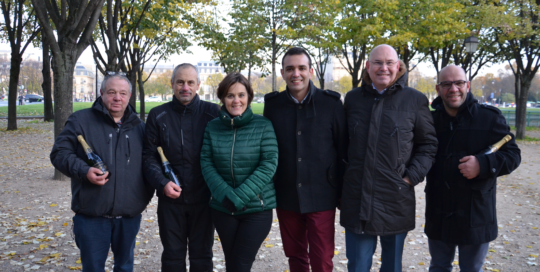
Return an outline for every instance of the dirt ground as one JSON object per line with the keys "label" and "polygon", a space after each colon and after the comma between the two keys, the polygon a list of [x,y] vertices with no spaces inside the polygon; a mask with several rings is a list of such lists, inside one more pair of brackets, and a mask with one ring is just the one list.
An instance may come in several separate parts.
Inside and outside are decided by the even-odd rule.
{"label": "dirt ground", "polygon": [[[19,132],[5,132],[6,120],[1,120],[0,127],[5,130],[0,130],[0,271],[65,271],[81,269],[78,249],[75,245],[72,233],[72,218],[74,214],[70,209],[71,194],[69,181],[60,182],[52,180],[53,170],[49,157],[54,138],[52,124],[35,121],[22,121],[18,122]],[[538,257],[540,250],[540,150],[538,143],[518,143],[522,151],[522,164],[512,175],[499,178],[497,197],[499,237],[491,243],[485,266],[483,271],[540,271]],[[135,251],[135,271],[160,271],[161,246],[157,223],[157,199],[154,198],[144,213]],[[408,234],[404,251],[403,264],[403,271],[412,271],[427,270],[430,260],[427,244],[427,238],[423,232],[425,206],[424,195],[424,182],[416,187],[417,207],[416,228]],[[252,271],[288,271],[287,261],[284,255],[279,232],[279,224],[275,215],[271,231],[258,252]],[[339,210],[336,219],[336,244],[334,260],[335,271],[346,271],[347,261],[345,251],[344,230],[339,224]],[[214,271],[225,271],[224,256],[216,233],[213,250],[214,254]],[[380,264],[380,246],[373,260],[373,271],[378,271]],[[112,271],[112,252],[106,264],[107,271]],[[529,135],[540,139],[540,132],[534,132]],[[459,270],[455,264],[455,271]]]}

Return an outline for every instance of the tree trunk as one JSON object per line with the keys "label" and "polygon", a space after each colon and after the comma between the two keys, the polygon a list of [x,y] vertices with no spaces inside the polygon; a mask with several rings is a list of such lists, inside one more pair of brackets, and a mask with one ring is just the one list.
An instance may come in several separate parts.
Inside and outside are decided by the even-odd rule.
{"label": "tree trunk", "polygon": [[141,68],[137,72],[138,85],[139,89],[140,110],[140,118],[144,123],[145,119],[145,97],[144,86],[142,78],[143,77]]}
{"label": "tree trunk", "polygon": [[526,76],[519,72],[515,74],[516,79],[515,84],[516,92],[515,90],[516,104],[515,120],[516,130],[516,139],[525,139],[526,117],[527,104],[529,89],[534,75],[534,73],[532,77]]}
{"label": "tree trunk", "polygon": [[[54,88],[54,97],[55,101],[54,106],[54,126],[55,140],[63,129],[66,121],[73,111],[73,78],[74,68],[77,61],[77,50],[75,45],[65,43],[63,44],[64,50],[60,53],[59,58],[53,58],[53,64],[54,68],[53,72]],[[59,171],[55,169],[54,180],[67,180],[67,177],[65,176]]]}
{"label": "tree trunk", "polygon": [[43,59],[43,65],[42,72],[43,80],[42,87],[44,99],[44,121],[48,122],[53,121],[54,117],[52,100],[52,96],[51,81],[52,83],[51,75],[50,54],[49,47],[49,43],[48,39],[46,35],[42,35],[42,45],[43,49],[42,53]]}
{"label": "tree trunk", "polygon": [[[21,56],[19,52],[19,46],[14,47],[16,48],[12,48],[11,59],[10,78],[8,90],[8,121],[7,130],[17,130],[17,115],[16,110],[19,93],[18,86],[20,70],[20,65],[22,61]],[[21,91],[20,95],[24,95]]]}
{"label": "tree trunk", "polygon": [[276,67],[277,53],[276,34],[273,30],[272,35],[272,91],[278,91],[277,88],[277,80]]}

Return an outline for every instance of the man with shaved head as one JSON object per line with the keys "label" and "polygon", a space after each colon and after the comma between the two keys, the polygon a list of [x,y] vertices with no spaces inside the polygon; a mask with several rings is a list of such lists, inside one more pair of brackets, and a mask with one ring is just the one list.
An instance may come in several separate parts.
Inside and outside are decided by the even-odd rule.
{"label": "man with shaved head", "polygon": [[[507,175],[517,168],[520,162],[520,151],[501,112],[495,107],[479,104],[469,91],[470,85],[462,68],[454,65],[449,65],[441,70],[436,88],[439,96],[432,102],[434,121],[439,147],[434,164],[427,176],[426,192],[426,217],[425,232],[428,237],[429,249],[432,257],[429,272],[451,271],[456,247],[459,247],[459,265],[461,271],[481,271],[488,249],[490,241],[496,239],[498,229],[497,225],[495,200],[496,192],[496,178],[501,175]],[[496,143],[507,135],[512,135],[512,140],[495,153],[487,154],[482,153],[487,147]]]}
{"label": "man with shaved head", "polygon": [[364,73],[361,87],[354,89],[346,94],[345,105],[350,143],[348,150],[349,161],[344,180],[341,205],[341,225],[345,227],[348,264],[348,271],[369,271],[379,236],[382,248],[382,262],[381,271],[402,271],[402,255],[404,243],[407,232],[415,228],[415,195],[414,186],[422,182],[432,164],[438,147],[427,97],[414,89],[406,86],[408,75],[406,66],[399,60],[396,52],[390,45],[379,45],[371,51]]}

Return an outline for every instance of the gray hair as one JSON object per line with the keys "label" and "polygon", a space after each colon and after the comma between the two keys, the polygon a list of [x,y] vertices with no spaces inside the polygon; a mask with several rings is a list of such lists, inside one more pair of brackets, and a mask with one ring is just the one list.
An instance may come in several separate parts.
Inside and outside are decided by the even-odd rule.
{"label": "gray hair", "polygon": [[116,74],[112,75],[106,75],[104,79],[101,84],[101,88],[100,90],[101,92],[105,91],[106,84],[110,79],[115,78],[122,79],[126,81],[128,83],[129,87],[129,93],[133,92],[132,91],[132,85],[128,78],[125,76],[121,74]]}
{"label": "gray hair", "polygon": [[182,63],[174,68],[171,78],[171,85],[175,84],[174,83],[176,73],[179,69],[192,68],[196,71],[197,77],[197,84],[201,83],[200,82],[200,79],[199,72],[196,66],[193,65],[189,63]]}

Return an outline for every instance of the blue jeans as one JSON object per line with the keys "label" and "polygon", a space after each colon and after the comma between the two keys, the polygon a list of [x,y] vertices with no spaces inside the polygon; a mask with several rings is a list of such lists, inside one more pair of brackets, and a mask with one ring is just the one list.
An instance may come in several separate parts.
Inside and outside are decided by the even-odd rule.
{"label": "blue jeans", "polygon": [[93,217],[80,214],[76,214],[73,218],[73,228],[76,243],[81,252],[81,260],[84,271],[104,271],[105,263],[110,247],[114,255],[114,271],[133,271],[134,255],[135,239],[140,227],[141,215],[131,218],[121,218],[117,219],[101,217]]}
{"label": "blue jeans", "polygon": [[346,229],[346,255],[348,259],[348,263],[347,267],[349,272],[366,272],[370,271],[372,264],[372,258],[377,246],[377,237],[380,237],[380,241],[382,249],[381,261],[382,263],[380,271],[383,272],[402,272],[402,256],[404,245],[404,243],[407,233],[399,234],[395,235],[377,236],[365,234],[357,234]]}
{"label": "blue jeans", "polygon": [[485,243],[477,245],[458,245],[446,243],[438,240],[428,239],[429,249],[432,258],[429,270],[431,272],[448,272],[452,271],[452,263],[454,259],[456,246],[458,248],[459,254],[459,263],[460,271],[465,272],[481,272],[483,264],[489,248],[489,243]]}

